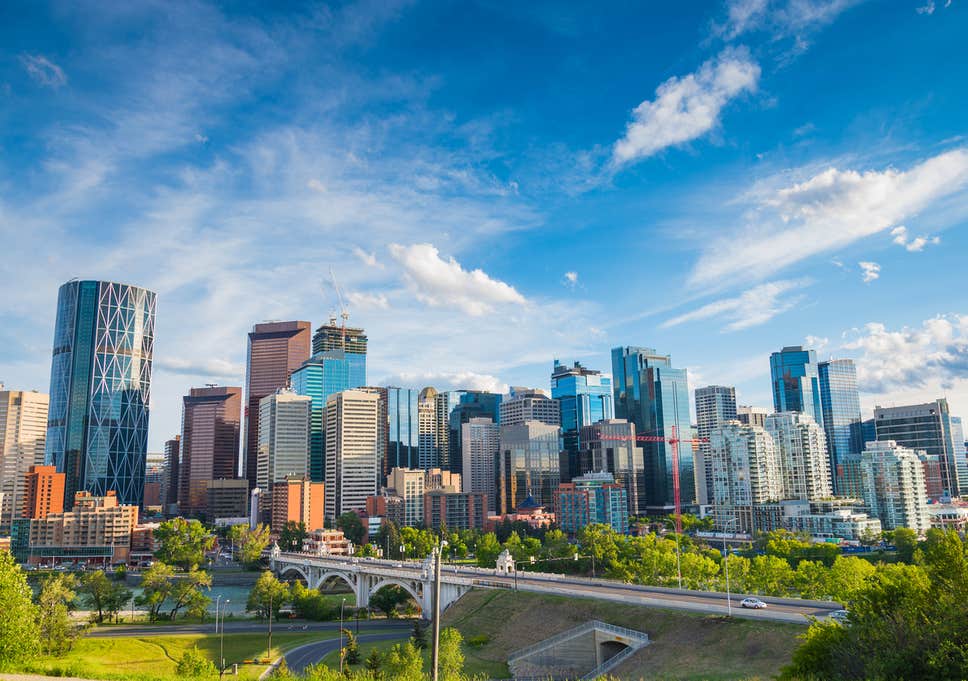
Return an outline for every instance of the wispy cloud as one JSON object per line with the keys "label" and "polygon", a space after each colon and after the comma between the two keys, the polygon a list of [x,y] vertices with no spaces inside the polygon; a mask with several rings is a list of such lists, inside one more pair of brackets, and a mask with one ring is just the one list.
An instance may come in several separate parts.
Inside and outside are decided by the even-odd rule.
{"label": "wispy cloud", "polygon": [[60,88],[66,84],[68,79],[62,68],[44,56],[26,54],[21,57],[21,62],[30,77],[40,85],[54,89]]}
{"label": "wispy cloud", "polygon": [[578,284],[579,278],[578,272],[574,271],[567,271],[563,276],[562,280],[562,284],[572,289],[576,288]]}
{"label": "wispy cloud", "polygon": [[857,263],[862,273],[862,279],[864,283],[870,283],[876,280],[880,277],[881,266],[878,263],[869,261],[861,261]]}
{"label": "wispy cloud", "polygon": [[508,390],[508,384],[497,377],[489,374],[484,374],[466,371],[458,372],[404,372],[383,377],[378,383],[382,385],[395,386],[410,386],[417,387],[432,386],[440,390],[483,390],[500,394],[505,394]]}
{"label": "wispy cloud", "polygon": [[701,137],[718,125],[722,109],[733,99],[743,93],[756,90],[761,68],[751,59],[747,50],[728,48],[717,57],[704,63],[695,73],[669,79],[657,88],[654,100],[645,100],[634,109],[624,136],[614,144],[612,155],[612,165],[621,166],[651,156],[666,148],[682,144]]}
{"label": "wispy cloud", "polygon": [[812,29],[818,28],[830,23],[844,11],[852,6],[859,4],[864,0],[727,0],[726,5],[727,16],[723,22],[714,26],[714,32],[727,40],[732,40],[744,34],[762,31],[769,32],[776,38],[796,36],[803,41],[803,35]]}
{"label": "wispy cloud", "polygon": [[377,260],[376,253],[368,252],[357,246],[354,246],[352,250],[353,253],[361,262],[370,267],[379,268],[383,269],[383,265]]}
{"label": "wispy cloud", "polygon": [[797,279],[768,282],[749,289],[732,298],[725,298],[705,305],[697,309],[667,320],[660,326],[667,328],[689,322],[717,318],[721,318],[727,322],[723,328],[724,331],[737,331],[763,324],[795,306],[803,300],[803,295],[786,296],[788,293],[802,289],[812,283],[809,279]]}
{"label": "wispy cloud", "polygon": [[919,252],[923,250],[925,246],[929,244],[936,245],[940,243],[940,237],[936,236],[918,236],[910,239],[906,226],[901,225],[891,230],[892,242],[903,247],[910,252]]}

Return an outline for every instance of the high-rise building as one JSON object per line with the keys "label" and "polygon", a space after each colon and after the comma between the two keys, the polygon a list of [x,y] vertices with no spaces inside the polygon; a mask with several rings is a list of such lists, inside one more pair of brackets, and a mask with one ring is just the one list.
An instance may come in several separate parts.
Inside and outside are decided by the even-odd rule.
{"label": "high-rise building", "polygon": [[389,462],[388,453],[390,445],[389,432],[389,416],[388,412],[389,400],[389,389],[385,387],[362,386],[355,389],[360,391],[377,395],[379,399],[377,405],[377,425],[378,429],[377,440],[378,483],[383,485],[389,470],[387,466]]}
{"label": "high-rise building", "polygon": [[560,426],[560,406],[557,400],[553,400],[539,390],[519,387],[511,387],[508,396],[504,397],[499,406],[499,425],[504,426],[517,425],[531,421],[535,421],[556,426]]}
{"label": "high-rise building", "polygon": [[215,479],[229,479],[238,476],[242,397],[242,387],[209,386],[200,388],[191,388],[189,394],[183,397],[182,433],[180,442],[181,456],[179,471],[180,478],[178,499],[179,511],[183,516],[206,515],[208,481]]}
{"label": "high-rise building", "polygon": [[365,375],[365,357],[367,353],[368,339],[363,329],[347,327],[338,324],[335,318],[331,317],[328,323],[320,326],[315,332],[312,341],[312,351],[314,355],[331,351],[342,351],[355,356],[351,361],[363,363],[362,369],[358,368],[354,371],[362,371]]}
{"label": "high-rise building", "polygon": [[449,469],[449,398],[447,393],[438,391],[432,387],[426,387],[420,393],[418,404],[418,466],[424,470],[435,467]]}
{"label": "high-rise building", "polygon": [[173,506],[177,506],[180,475],[180,454],[181,434],[165,442],[164,452],[165,460],[165,472],[161,494],[162,498],[163,510],[166,515],[172,515]]}
{"label": "high-rise building", "polygon": [[290,476],[285,481],[273,483],[271,498],[271,517],[270,526],[274,532],[281,532],[289,522],[302,523],[307,531],[324,528],[324,483],[311,481],[308,477]]}
{"label": "high-rise building", "polygon": [[500,426],[500,439],[499,466],[497,473],[499,511],[502,515],[514,512],[529,495],[540,505],[549,506],[553,500],[553,494],[560,483],[559,455],[561,450],[559,426],[536,421]]}
{"label": "high-rise building", "polygon": [[[673,444],[668,441],[674,436],[680,438],[691,433],[691,426],[686,369],[674,369],[669,355],[659,355],[654,349],[638,347],[620,347],[612,349],[612,367],[616,417],[634,423],[638,435],[663,437],[665,442],[647,442],[643,448],[646,470],[646,505],[651,514],[666,514],[674,510]],[[691,447],[681,445],[678,449],[678,474],[681,504],[686,507],[696,502],[695,487],[694,455]]]}
{"label": "high-rise building", "polygon": [[392,468],[415,468],[418,464],[419,438],[418,409],[419,391],[409,388],[387,387],[387,407],[388,429],[384,470],[387,474]]}
{"label": "high-rise building", "polygon": [[34,391],[7,391],[0,383],[0,533],[10,533],[13,519],[21,516],[25,493],[24,486],[27,473],[33,466],[41,466],[44,462],[45,442],[48,419],[48,395]]}
{"label": "high-rise building", "polygon": [[207,481],[206,500],[204,518],[212,523],[221,518],[245,518],[247,513],[249,496],[248,481],[243,478],[232,478],[228,479],[215,479]]}
{"label": "high-rise building", "polygon": [[[259,404],[259,435],[256,485],[267,493],[271,492],[272,484],[293,476],[308,476],[309,454],[309,432],[311,397],[298,395],[288,389],[281,389],[262,399]],[[271,507],[268,499],[265,506]]]}
{"label": "high-rise building", "polygon": [[892,440],[880,440],[867,443],[861,459],[862,482],[865,502],[872,516],[879,518],[884,530],[892,530],[901,527],[907,527],[923,535],[930,527],[923,467],[915,452]]}
{"label": "high-rise building", "polygon": [[458,402],[451,411],[449,418],[449,425],[450,469],[455,472],[464,472],[463,453],[462,426],[475,418],[489,418],[496,424],[499,419],[499,406],[502,399],[501,395],[484,391],[459,391],[458,396]]}
{"label": "high-rise building", "polygon": [[20,516],[27,519],[46,518],[50,513],[63,513],[65,474],[57,472],[55,466],[45,466],[31,465],[25,476],[24,503]]}
{"label": "high-rise building", "polygon": [[439,489],[427,491],[423,496],[424,512],[422,520],[425,527],[434,530],[445,528],[449,531],[477,529],[484,529],[488,516],[488,507],[486,495],[482,493],[464,492]]}
{"label": "high-rise building", "polygon": [[968,494],[968,443],[965,442],[965,435],[962,418],[955,416],[950,417],[951,438],[954,450],[955,465],[959,482],[959,490],[958,495],[964,495]]}
{"label": "high-rise building", "polygon": [[779,351],[771,354],[770,362],[775,412],[799,412],[809,414],[818,424],[823,425],[823,415],[820,396],[819,373],[815,350],[805,350],[802,346],[788,346]]}
{"label": "high-rise building", "polygon": [[331,395],[327,401],[326,424],[326,436],[325,516],[329,519],[335,519],[344,512],[366,509],[366,498],[376,494],[379,468],[378,453],[379,426],[378,421],[380,396],[374,393],[355,390],[350,390]]}
{"label": "high-rise building", "polygon": [[929,455],[937,456],[940,463],[944,496],[956,496],[960,493],[961,484],[958,478],[958,467],[956,447],[952,437],[951,417],[947,400],[943,398],[928,403],[893,407],[875,406],[874,415],[877,441],[893,440],[899,445],[916,450],[923,450]]}
{"label": "high-rise building", "polygon": [[575,536],[585,527],[590,524],[604,524],[621,534],[627,533],[629,524],[628,502],[625,488],[613,479],[612,475],[606,472],[584,474],[575,478],[569,483],[561,483],[554,493],[554,512],[561,530],[571,537]]}
{"label": "high-rise building", "polygon": [[[310,396],[312,400],[310,474],[314,481],[323,481],[325,462],[325,436],[323,422],[327,399],[332,394],[345,390],[359,388],[366,385],[366,338],[361,329],[347,329],[347,347],[363,351],[357,352],[335,348],[318,351],[291,374],[291,388],[297,394]],[[329,348],[335,339],[330,335],[331,326],[323,326],[318,329],[313,344]],[[358,341],[362,334],[362,344]],[[337,335],[336,340],[340,340],[341,336]]]}
{"label": "high-rise building", "polygon": [[142,288],[113,282],[72,280],[60,287],[54,336],[46,451],[46,462],[66,474],[65,507],[70,508],[78,491],[88,491],[99,498],[114,490],[121,505],[138,505],[142,502],[148,428],[155,313],[155,293]]}
{"label": "high-rise building", "polygon": [[260,400],[289,385],[290,377],[310,356],[311,334],[311,324],[306,321],[256,323],[248,336],[245,401],[242,475],[249,481],[250,490],[256,485],[258,463]]}
{"label": "high-rise building", "polygon": [[860,402],[854,361],[848,359],[834,359],[818,363],[818,374],[822,412],[822,422],[826,435],[834,493],[846,497],[849,491],[856,487],[849,479],[851,468],[850,460],[856,460],[863,448],[862,441]]}
{"label": "high-rise building", "polygon": [[[695,396],[697,423],[697,435],[700,440],[707,440],[712,429],[737,418],[735,387],[714,385],[695,389]],[[712,495],[712,470],[709,456],[710,446],[708,442],[700,442],[697,449],[695,472],[698,504],[711,504]]]}
{"label": "high-rise building", "polygon": [[754,425],[746,425],[736,421],[728,421],[712,428],[709,435],[709,456],[712,490],[710,502],[714,507],[713,514],[719,525],[724,526],[726,517],[736,517],[739,522],[738,531],[750,532],[753,528],[752,506],[784,499],[779,455],[774,439],[764,428]]}
{"label": "high-rise building", "polygon": [[388,495],[398,497],[404,500],[405,507],[403,517],[403,524],[407,526],[417,526],[423,521],[424,513],[424,506],[423,497],[425,489],[425,472],[419,469],[393,468],[388,477],[387,483]]}
{"label": "high-rise building", "polygon": [[746,425],[754,425],[764,427],[766,418],[771,412],[766,408],[743,405],[737,405],[737,420]]}
{"label": "high-rise building", "polygon": [[589,369],[576,362],[570,367],[555,360],[551,377],[551,397],[559,403],[560,418],[564,450],[576,456],[581,447],[580,436],[582,428],[602,420],[614,418],[613,399],[611,377],[601,375],[600,371]]}
{"label": "high-rise building", "polygon": [[165,455],[161,452],[148,452],[146,456],[145,481],[142,506],[144,509],[152,508],[156,510],[161,509],[163,505],[161,494],[162,487],[165,476]]}
{"label": "high-rise building", "polygon": [[495,497],[495,469],[500,448],[500,426],[488,417],[476,417],[461,425],[461,433],[464,492],[481,493],[487,497],[489,508],[496,508]]}
{"label": "high-rise building", "polygon": [[[583,427],[580,436],[582,447],[579,454],[579,475],[607,472],[623,487],[629,506],[628,515],[643,516],[647,514],[645,493],[646,485],[646,477],[643,448],[635,439],[636,433],[634,424],[623,419],[608,419]],[[567,482],[578,476],[572,475]]]}
{"label": "high-rise building", "polygon": [[808,414],[799,412],[785,412],[769,415],[766,420],[765,428],[775,442],[779,467],[782,499],[813,501],[830,498],[833,494],[825,434],[822,427]]}

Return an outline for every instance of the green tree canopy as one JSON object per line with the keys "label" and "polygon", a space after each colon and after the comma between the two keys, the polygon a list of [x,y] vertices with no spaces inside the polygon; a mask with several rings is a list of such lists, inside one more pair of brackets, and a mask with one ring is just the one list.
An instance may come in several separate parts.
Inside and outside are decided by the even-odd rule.
{"label": "green tree canopy", "polygon": [[290,588],[284,583],[279,581],[272,572],[267,570],[262,573],[250,592],[246,607],[247,611],[256,613],[261,617],[273,616],[276,620],[282,606],[291,600]]}
{"label": "green tree canopy", "polygon": [[359,515],[351,511],[342,514],[337,518],[336,525],[344,534],[348,540],[357,545],[363,543],[366,531]]}
{"label": "green tree canopy", "polygon": [[203,564],[205,560],[205,553],[214,547],[215,537],[197,520],[187,520],[183,518],[176,518],[163,522],[154,531],[154,538],[158,546],[155,556],[158,560],[186,571]]}
{"label": "green tree canopy", "polygon": [[261,564],[263,551],[266,549],[270,541],[270,531],[269,527],[263,524],[258,524],[255,528],[251,529],[244,526],[245,530],[241,535],[238,553],[239,560],[246,569],[255,569]]}
{"label": "green tree canopy", "polygon": [[78,627],[71,620],[70,613],[75,597],[76,578],[71,574],[60,574],[44,578],[38,596],[38,626],[43,653],[50,655],[62,655],[70,650],[79,633]]}
{"label": "green tree canopy", "polygon": [[18,665],[33,659],[41,649],[37,626],[38,610],[32,601],[32,593],[25,574],[8,551],[0,551],[0,665]]}
{"label": "green tree canopy", "polygon": [[302,551],[304,541],[308,536],[307,528],[304,523],[295,521],[288,521],[281,531],[279,536],[278,545],[282,551],[291,552],[295,552]]}

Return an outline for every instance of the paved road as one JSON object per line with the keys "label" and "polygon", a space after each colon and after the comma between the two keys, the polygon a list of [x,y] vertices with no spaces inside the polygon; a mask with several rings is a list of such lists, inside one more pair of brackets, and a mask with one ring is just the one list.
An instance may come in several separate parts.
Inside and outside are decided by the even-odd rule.
{"label": "paved road", "polygon": [[[312,664],[318,663],[328,654],[338,650],[340,642],[338,637],[335,639],[326,639],[303,645],[291,650],[285,654],[286,665],[293,673],[302,673],[305,668]],[[362,634],[357,639],[359,643],[365,643],[381,641],[405,640],[408,636],[408,632],[401,631],[396,633]]]}
{"label": "paved road", "polygon": [[[94,637],[143,637],[194,634],[215,634],[214,622],[208,624],[184,624],[141,626],[137,625],[126,625],[94,628],[88,635]],[[273,633],[298,633],[328,631],[336,632],[339,628],[339,622],[309,622],[298,620],[273,623]],[[385,620],[360,620],[360,629],[396,632],[405,637],[412,629],[412,622],[408,620],[389,621]],[[258,621],[232,622],[225,622],[224,629],[226,634],[237,633],[261,633],[266,631],[266,623]],[[356,619],[346,619],[343,627],[355,630]]]}

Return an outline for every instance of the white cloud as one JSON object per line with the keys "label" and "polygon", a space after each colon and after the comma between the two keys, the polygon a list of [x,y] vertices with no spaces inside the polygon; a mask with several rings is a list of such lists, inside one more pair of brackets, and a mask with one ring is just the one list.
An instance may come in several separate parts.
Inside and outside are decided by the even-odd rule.
{"label": "white cloud", "polygon": [[579,277],[578,273],[575,271],[569,271],[564,274],[563,278],[562,283],[570,288],[574,289],[577,286]]}
{"label": "white cloud", "polygon": [[727,48],[717,57],[704,63],[697,72],[683,77],[672,77],[657,88],[654,101],[645,100],[635,108],[623,138],[617,141],[613,148],[612,163],[617,166],[651,156],[668,147],[678,145],[700,137],[718,125],[721,110],[733,99],[745,91],[755,91],[761,70],[745,49]]}
{"label": "white cloud", "polygon": [[925,14],[929,15],[933,14],[936,8],[933,0],[930,0],[923,6],[918,7],[914,10],[919,14]]}
{"label": "white cloud", "polygon": [[881,267],[878,263],[869,261],[862,261],[857,263],[862,272],[862,278],[864,283],[869,283],[879,278]]}
{"label": "white cloud", "polygon": [[209,142],[209,138],[201,133],[195,133],[194,137],[195,141],[201,144],[205,144]]}
{"label": "white cloud", "polygon": [[492,311],[495,305],[504,304],[524,305],[527,301],[515,288],[501,281],[493,279],[479,269],[466,271],[453,257],[442,259],[437,248],[427,243],[405,246],[390,243],[389,249],[392,257],[403,267],[405,279],[417,298],[428,305],[455,307],[472,316],[479,316]]}
{"label": "white cloud", "polygon": [[385,294],[376,293],[356,292],[354,291],[347,294],[351,309],[355,310],[359,308],[364,309],[372,308],[389,309],[389,300]]}
{"label": "white cloud", "polygon": [[775,38],[794,36],[802,42],[802,34],[810,30],[831,23],[840,13],[864,0],[728,0],[726,4],[727,8],[727,16],[724,24],[713,27],[715,32],[728,41],[748,32],[765,31],[772,33]]}
{"label": "white cloud", "polygon": [[352,250],[353,254],[362,262],[369,267],[383,268],[382,264],[378,262],[375,253],[369,252],[355,245]]}
{"label": "white cloud", "polygon": [[244,378],[244,366],[224,359],[189,359],[180,357],[162,356],[153,361],[153,368],[155,372],[168,373],[205,378],[213,378],[226,379],[237,386]]}
{"label": "white cloud", "polygon": [[799,280],[783,280],[764,283],[747,290],[735,297],[718,300],[691,311],[668,320],[660,326],[667,328],[688,322],[721,317],[728,321],[723,331],[737,331],[759,325],[792,308],[804,299],[802,294],[784,298],[785,294],[804,288],[811,283],[807,278]]}
{"label": "white cloud", "polygon": [[482,390],[500,394],[506,394],[508,390],[508,384],[493,375],[483,374],[467,371],[457,372],[404,372],[388,376],[377,383],[381,385],[419,388],[431,386],[443,391],[460,390]]}
{"label": "white cloud", "polygon": [[815,350],[819,353],[829,345],[829,338],[810,335],[807,335],[805,339],[806,346]]}
{"label": "white cloud", "polygon": [[26,54],[21,57],[21,62],[31,78],[41,85],[55,89],[62,87],[67,83],[67,77],[62,68],[45,57],[41,55],[32,55]]}
{"label": "white cloud", "polygon": [[959,148],[928,159],[904,172],[891,168],[881,171],[840,170],[832,167],[795,184],[777,187],[768,182],[756,187],[744,198],[753,205],[746,215],[746,227],[728,232],[707,242],[690,278],[693,285],[710,285],[737,278],[753,279],[766,276],[809,257],[843,247],[865,237],[878,233],[927,208],[941,199],[961,192],[968,183],[968,148]]}
{"label": "white cloud", "polygon": [[894,237],[893,242],[898,245],[903,247],[910,252],[918,252],[922,251],[925,245],[930,244],[936,245],[940,243],[940,237],[936,236],[918,236],[912,239],[909,238],[906,226],[901,225],[891,230],[891,235]]}

